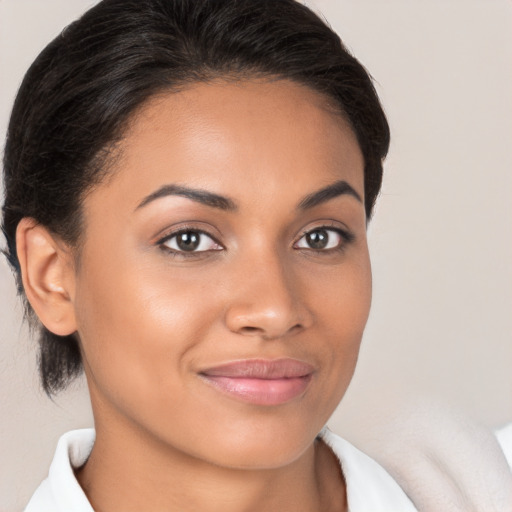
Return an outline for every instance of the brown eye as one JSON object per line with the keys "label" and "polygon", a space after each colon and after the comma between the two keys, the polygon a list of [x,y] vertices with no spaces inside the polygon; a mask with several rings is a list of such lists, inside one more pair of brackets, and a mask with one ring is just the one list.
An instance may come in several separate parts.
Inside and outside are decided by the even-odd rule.
{"label": "brown eye", "polygon": [[212,237],[202,231],[194,230],[186,230],[171,235],[159,242],[160,245],[174,252],[188,253],[197,252],[195,253],[219,250],[223,248]]}
{"label": "brown eye", "polygon": [[324,249],[328,245],[329,241],[329,235],[327,231],[322,229],[323,230],[316,230],[309,233],[305,235],[308,246],[314,249]]}
{"label": "brown eye", "polygon": [[345,241],[348,241],[348,235],[344,236],[344,234],[338,230],[330,228],[317,228],[305,233],[295,245],[296,248],[318,250],[326,250],[339,248],[343,245]]}
{"label": "brown eye", "polygon": [[200,234],[192,231],[187,232],[181,233],[176,236],[176,243],[179,249],[186,251],[195,251],[200,244]]}

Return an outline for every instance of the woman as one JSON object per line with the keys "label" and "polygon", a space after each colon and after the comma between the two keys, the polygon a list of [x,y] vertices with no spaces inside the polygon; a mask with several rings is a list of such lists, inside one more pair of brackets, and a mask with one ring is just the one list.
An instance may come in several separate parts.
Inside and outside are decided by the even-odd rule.
{"label": "woman", "polygon": [[32,320],[39,328],[41,378],[48,395],[63,389],[84,368],[95,416],[95,431],[70,432],[60,440],[48,479],[37,490],[26,510],[248,510],[341,511],[415,510],[406,495],[380,466],[323,427],[350,383],[370,305],[371,277],[365,229],[381,184],[382,162],[389,144],[389,129],[369,76],[329,28],[310,11],[294,1],[105,0],[85,14],[42,52],[25,77],[12,112],[4,159],[5,196],[3,226],[8,243],[7,256],[15,271]]}

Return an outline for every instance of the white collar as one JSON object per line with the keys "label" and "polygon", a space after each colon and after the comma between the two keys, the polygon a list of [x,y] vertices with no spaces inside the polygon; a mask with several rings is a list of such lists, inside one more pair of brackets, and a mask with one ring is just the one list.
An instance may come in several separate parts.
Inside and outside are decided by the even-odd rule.
{"label": "white collar", "polygon": [[[346,481],[349,512],[412,512],[416,510],[405,494],[398,485],[384,469],[372,459],[341,438],[324,428],[320,436],[333,451],[339,460]],[[50,467],[48,478],[41,484],[27,506],[24,512],[94,512],[86,496],[75,477],[73,468],[79,467],[85,463],[92,449],[95,438],[94,428],[71,431],[63,435],[59,440],[54,458]]]}
{"label": "white collar", "polygon": [[405,493],[387,471],[374,460],[356,448],[351,444],[326,428],[321,431],[320,436],[332,450],[339,460],[346,483],[347,496],[349,512],[412,512],[417,510]]}

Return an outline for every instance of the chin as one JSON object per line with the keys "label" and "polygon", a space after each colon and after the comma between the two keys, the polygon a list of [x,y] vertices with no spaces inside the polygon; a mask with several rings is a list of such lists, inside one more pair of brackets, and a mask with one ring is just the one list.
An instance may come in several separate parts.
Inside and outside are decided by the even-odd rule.
{"label": "chin", "polygon": [[300,415],[296,414],[296,421],[275,421],[275,417],[272,421],[256,421],[249,425],[239,425],[233,424],[225,428],[214,429],[211,425],[204,437],[195,444],[196,448],[201,449],[203,455],[195,455],[204,460],[208,460],[215,465],[235,469],[276,469],[291,464],[303,455],[313,444],[324,423],[318,424],[316,420],[308,429],[308,422],[300,421]]}

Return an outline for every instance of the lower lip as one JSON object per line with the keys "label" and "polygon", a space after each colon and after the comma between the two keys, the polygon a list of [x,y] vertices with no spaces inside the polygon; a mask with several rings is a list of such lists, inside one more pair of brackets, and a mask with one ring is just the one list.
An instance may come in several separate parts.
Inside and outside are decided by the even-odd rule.
{"label": "lower lip", "polygon": [[307,388],[311,380],[312,374],[300,377],[273,379],[241,378],[201,375],[206,381],[220,391],[236,399],[256,405],[263,405],[267,406],[284,404],[303,394]]}

